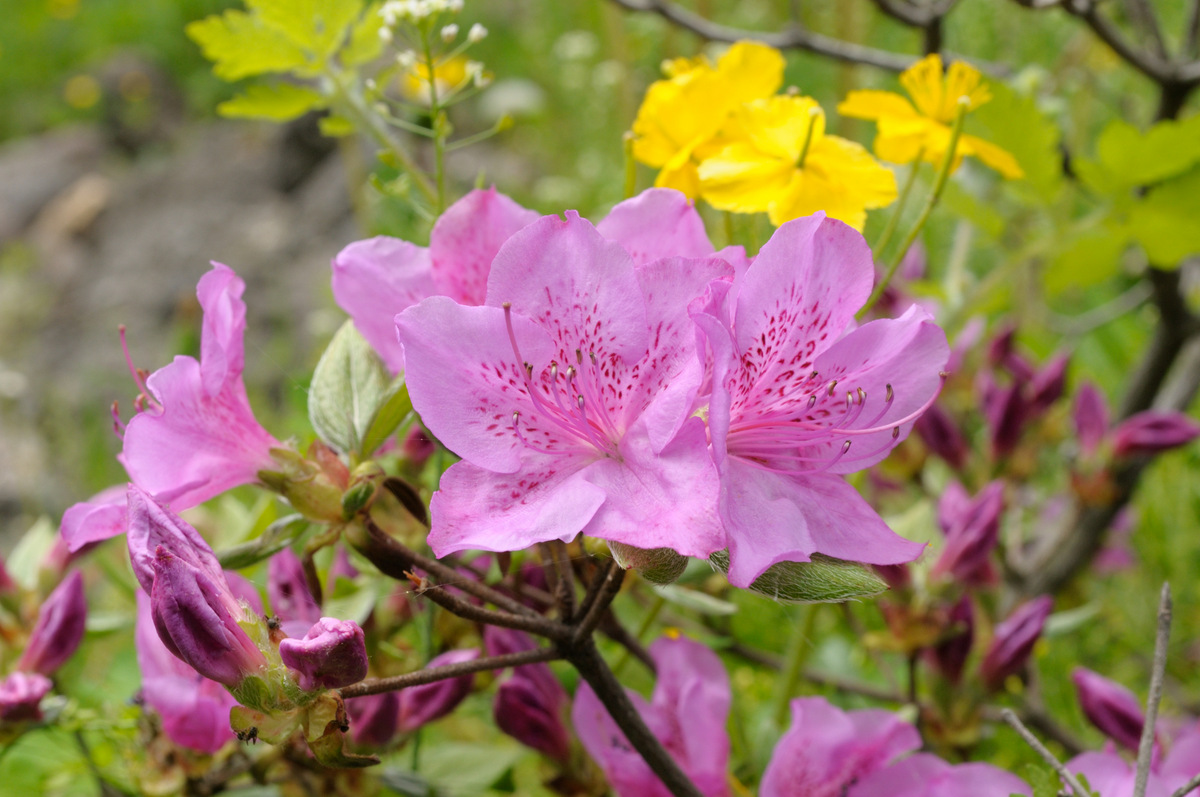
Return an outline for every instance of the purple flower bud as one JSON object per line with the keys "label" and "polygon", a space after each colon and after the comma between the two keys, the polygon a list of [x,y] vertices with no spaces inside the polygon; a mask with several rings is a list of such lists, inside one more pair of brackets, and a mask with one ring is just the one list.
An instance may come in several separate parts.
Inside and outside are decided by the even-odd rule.
{"label": "purple flower bud", "polygon": [[40,701],[50,691],[52,684],[48,678],[38,673],[14,672],[0,682],[0,722],[38,721],[42,717],[39,707]]}
{"label": "purple flower bud", "polygon": [[[236,687],[245,677],[265,667],[267,663],[263,654],[237,622],[242,619],[240,607],[221,575],[215,583],[205,571],[159,546],[154,564],[154,579],[150,593],[154,624],[161,640],[178,657],[202,675],[231,688]],[[230,612],[231,605],[238,614]]]}
{"label": "purple flower bud", "polygon": [[1108,408],[1104,396],[1096,386],[1089,382],[1084,382],[1076,393],[1074,412],[1074,420],[1081,451],[1086,457],[1093,454],[1099,446],[1108,431],[1110,421]]}
{"label": "purple flower bud", "polygon": [[0,596],[16,594],[18,588],[11,578],[5,566],[2,558],[0,558]]}
{"label": "purple flower bud", "polygon": [[935,403],[914,424],[914,429],[928,448],[956,469],[961,469],[965,466],[969,452],[967,442],[959,427],[951,416]]}
{"label": "purple flower bud", "polygon": [[[400,692],[398,731],[408,733],[453,711],[470,693],[474,680],[474,672],[461,676],[405,689]],[[431,668],[474,660],[479,657],[478,649],[448,651],[434,658],[428,663],[427,668]]]}
{"label": "purple flower bud", "polygon": [[906,588],[910,586],[912,582],[912,574],[907,564],[897,564],[895,565],[874,565],[872,566],[877,573],[887,584],[889,589],[894,590],[898,590]]}
{"label": "purple flower bud", "polygon": [[[490,656],[504,655],[532,650],[536,647],[536,642],[525,632],[489,625],[484,630],[485,649]],[[538,663],[515,668],[514,673],[520,672],[524,678],[534,681],[547,702],[561,707],[568,701],[568,697],[561,684],[546,663]]]}
{"label": "purple flower bud", "polygon": [[16,669],[49,675],[58,669],[76,650],[84,636],[87,608],[82,575],[79,571],[74,571],[49,595],[39,611],[38,617],[27,646],[17,664]]}
{"label": "purple flower bud", "polygon": [[391,741],[398,731],[400,704],[400,693],[395,691],[347,700],[345,704],[349,717],[353,739],[358,744],[366,746],[377,747],[385,745]]}
{"label": "purple flower bud", "polygon": [[280,642],[279,651],[283,663],[296,673],[298,685],[306,691],[340,688],[360,681],[367,675],[368,663],[363,630],[355,622],[322,617],[313,625],[302,639],[287,638]]}
{"label": "purple flower bud", "polygon": [[1116,427],[1113,434],[1113,453],[1119,457],[1153,455],[1187,444],[1200,435],[1200,425],[1184,414],[1177,412],[1149,410],[1131,416]]}
{"label": "purple flower bud", "polygon": [[321,618],[321,611],[308,588],[303,565],[300,559],[292,550],[286,548],[273,555],[268,564],[267,592],[272,612],[286,622],[303,623],[303,630],[309,628]]}
{"label": "purple flower bud", "polygon": [[194,528],[151,495],[134,484],[130,484],[127,493],[129,527],[127,541],[134,573],[143,589],[149,594],[154,583],[157,550],[161,546],[176,558],[203,572],[214,583],[225,583],[222,569],[211,547]]}
{"label": "purple flower bud", "polygon": [[538,682],[521,672],[524,668],[519,668],[499,686],[494,703],[493,712],[497,728],[529,747],[538,751],[559,762],[567,762],[570,757],[570,737],[562,717],[561,705],[553,700],[547,700],[547,696],[539,687]]}
{"label": "purple flower bud", "polygon": [[1019,384],[1014,384],[1006,388],[995,388],[995,392],[985,402],[985,416],[989,429],[991,446],[996,457],[1004,457],[1013,452],[1019,442],[1028,414],[1028,409]]}
{"label": "purple flower bud", "polygon": [[987,486],[973,499],[964,506],[958,505],[943,518],[943,509],[939,506],[939,520],[943,522],[946,535],[946,546],[932,570],[934,575],[949,573],[959,580],[970,583],[979,583],[987,567],[989,556],[997,544],[1000,520],[1004,507],[1004,484],[1000,481],[994,481]]}
{"label": "purple flower bud", "polygon": [[419,426],[414,426],[407,435],[401,446],[402,453],[415,470],[419,471],[436,450],[436,446],[428,432]]}
{"label": "purple flower bud", "polygon": [[1009,676],[1017,673],[1024,667],[1052,609],[1053,599],[1049,596],[1041,596],[1020,606],[995,628],[994,636],[981,664],[981,672],[985,685],[992,690],[998,690]]}
{"label": "purple flower bud", "polygon": [[339,546],[336,554],[328,574],[328,580],[332,592],[332,586],[339,577],[351,581],[359,575],[359,571],[354,567],[345,548]]}
{"label": "purple flower bud", "polygon": [[948,631],[949,637],[931,649],[930,658],[934,665],[951,683],[956,684],[960,682],[963,670],[974,640],[973,606],[969,598],[963,597],[950,612],[948,618],[950,627]]}
{"label": "purple flower bud", "polygon": [[1138,750],[1145,721],[1140,702],[1132,692],[1123,686],[1083,667],[1075,667],[1071,676],[1076,688],[1080,705],[1087,719],[1103,733],[1114,741],[1132,751]]}
{"label": "purple flower bud", "polygon": [[1029,385],[1030,403],[1031,412],[1039,415],[1043,413],[1063,395],[1066,382],[1066,373],[1071,357],[1067,354],[1058,354],[1034,376]]}

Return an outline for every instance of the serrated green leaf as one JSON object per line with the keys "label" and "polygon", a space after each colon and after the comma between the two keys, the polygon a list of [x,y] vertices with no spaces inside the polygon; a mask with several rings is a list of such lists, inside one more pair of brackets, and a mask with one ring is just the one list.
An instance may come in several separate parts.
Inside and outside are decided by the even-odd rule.
{"label": "serrated green leaf", "polygon": [[296,118],[313,109],[323,107],[326,101],[321,94],[309,88],[286,83],[274,85],[259,84],[250,86],[241,94],[218,105],[217,110],[222,116],[234,118],[251,118],[266,119],[281,122]]}
{"label": "serrated green leaf", "polygon": [[319,119],[318,126],[321,133],[327,137],[336,138],[352,135],[356,131],[352,123],[344,117],[334,115],[328,115]]}
{"label": "serrated green leaf", "polygon": [[1029,764],[1023,770],[1024,779],[1032,786],[1033,797],[1056,797],[1059,793],[1060,782],[1057,774],[1047,768]]}
{"label": "serrated green leaf", "polygon": [[1070,289],[1083,289],[1103,282],[1118,274],[1121,258],[1131,241],[1129,231],[1124,227],[1091,223],[1067,234],[1061,247],[1050,259],[1042,275],[1043,287],[1052,297]]}
{"label": "serrated green leaf", "polygon": [[1059,148],[1061,135],[1058,126],[1038,108],[1035,97],[1020,94],[1005,84],[994,81],[989,84],[993,99],[969,115],[967,122],[967,132],[978,136],[1006,150],[1014,156],[1025,173],[1025,181],[1033,190],[1032,195],[1045,204],[1054,198],[1062,184],[1062,158]]}
{"label": "serrated green leaf", "polygon": [[261,535],[250,541],[217,552],[217,558],[224,569],[237,570],[251,565],[267,558],[291,544],[301,537],[310,524],[302,515],[292,514],[271,523]]}
{"label": "serrated green leaf", "polygon": [[345,37],[348,28],[357,19],[362,6],[361,0],[247,0],[247,5],[262,21],[265,25],[279,32],[300,48],[325,58],[339,48]]}
{"label": "serrated green leaf", "polygon": [[[888,589],[886,583],[871,569],[859,563],[839,560],[815,554],[811,562],[781,562],[772,566],[754,581],[748,589],[777,601],[789,603],[819,603],[838,602],[877,595]],[[710,561],[721,570],[728,572],[729,552],[722,550],[710,555]]]}
{"label": "serrated green leaf", "polygon": [[348,44],[340,52],[340,61],[347,66],[354,66],[374,60],[383,50],[383,41],[379,33],[383,25],[383,19],[379,12],[382,2],[374,2],[369,5],[351,31]]}
{"label": "serrated green leaf", "polygon": [[1200,161],[1200,113],[1187,119],[1178,121],[1168,120],[1157,123],[1144,133],[1122,119],[1115,119],[1105,126],[1097,141],[1096,149],[1099,165],[1126,186],[1146,185],[1183,173]]}
{"label": "serrated green leaf", "polygon": [[387,397],[381,405],[373,418],[362,443],[361,455],[366,458],[388,439],[391,435],[412,413],[412,404],[402,374],[393,381]]}
{"label": "serrated green leaf", "polygon": [[261,74],[293,71],[304,67],[310,62],[305,52],[280,32],[263,24],[257,17],[238,10],[229,11],[190,23],[185,29],[186,34],[200,46],[206,58],[214,62],[213,71],[220,78],[230,81]]}
{"label": "serrated green leaf", "polygon": [[1200,252],[1200,193],[1200,166],[1187,173],[1156,186],[1132,206],[1129,215],[1129,230],[1145,250],[1151,264],[1159,268],[1177,268],[1184,258]]}
{"label": "serrated green leaf", "polygon": [[375,417],[388,397],[392,379],[384,363],[355,328],[352,321],[347,320],[335,335],[316,367],[310,388],[308,404],[310,421],[321,440],[340,452],[359,452]]}

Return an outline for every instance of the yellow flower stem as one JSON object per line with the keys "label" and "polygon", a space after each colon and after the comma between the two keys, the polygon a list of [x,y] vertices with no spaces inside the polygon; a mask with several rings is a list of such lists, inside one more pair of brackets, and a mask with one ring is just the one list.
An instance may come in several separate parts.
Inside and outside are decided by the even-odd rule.
{"label": "yellow flower stem", "polygon": [[445,147],[447,136],[448,118],[439,101],[436,74],[437,59],[433,51],[432,40],[433,31],[428,25],[420,26],[420,34],[422,53],[425,62],[429,95],[429,111],[433,133],[434,161],[434,173],[436,192],[434,212],[435,218],[440,217],[446,208],[445,173],[444,165]]}
{"label": "yellow flower stem", "polygon": [[904,240],[889,266],[884,276],[878,283],[866,303],[856,316],[860,321],[877,302],[895,274],[908,251],[927,222],[943,191],[955,160],[955,155],[962,131],[966,113],[969,108],[969,100],[965,97],[960,97],[948,145],[937,175],[933,188],[916,222]]}
{"label": "yellow flower stem", "polygon": [[786,726],[790,709],[790,702],[800,681],[809,653],[814,646],[813,641],[816,620],[821,604],[812,604],[801,608],[805,613],[803,620],[795,625],[785,656],[782,673],[777,685],[778,690],[775,696],[775,721],[780,726]]}
{"label": "yellow flower stem", "polygon": [[623,140],[624,162],[625,169],[624,176],[624,198],[629,199],[636,193],[637,183],[637,167],[633,152],[634,144],[634,135],[632,131],[627,131],[624,135]]}
{"label": "yellow flower stem", "polygon": [[803,144],[796,163],[796,169],[802,169],[803,167],[814,136],[816,122],[821,113],[821,108],[813,106],[810,110],[810,119]]}
{"label": "yellow flower stem", "polygon": [[918,171],[923,158],[924,150],[920,149],[917,154],[902,187],[894,210],[886,226],[873,248],[876,259],[881,257],[896,230],[915,182]]}

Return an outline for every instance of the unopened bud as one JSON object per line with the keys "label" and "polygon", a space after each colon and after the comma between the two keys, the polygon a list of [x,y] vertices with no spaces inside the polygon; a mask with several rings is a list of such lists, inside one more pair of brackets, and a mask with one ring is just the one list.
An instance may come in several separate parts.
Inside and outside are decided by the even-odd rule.
{"label": "unopened bud", "polygon": [[1149,410],[1134,415],[1119,424],[1113,431],[1113,451],[1115,456],[1120,457],[1154,455],[1187,444],[1200,435],[1200,425],[1180,412]]}
{"label": "unopened bud", "polygon": [[42,606],[27,646],[17,664],[18,670],[49,675],[58,669],[77,649],[84,635],[87,609],[82,574],[75,570],[50,594]]}
{"label": "unopened bud", "polygon": [[396,59],[397,63],[403,70],[408,71],[414,68],[418,60],[416,52],[410,49],[401,52],[397,54]]}
{"label": "unopened bud", "polygon": [[467,37],[469,42],[473,44],[482,41],[488,34],[487,29],[482,25],[478,23],[474,23],[470,29]]}
{"label": "unopened bud", "polygon": [[449,43],[453,41],[457,36],[459,32],[459,26],[453,23],[443,27],[440,32],[440,36],[444,42]]}
{"label": "unopened bud", "polygon": [[657,584],[669,584],[680,578],[687,566],[688,558],[669,548],[643,549],[617,542],[610,541],[609,546],[615,560],[623,569],[635,569],[649,582]]}
{"label": "unopened bud", "polygon": [[1081,453],[1088,457],[1096,451],[1107,433],[1110,421],[1107,403],[1099,389],[1091,383],[1085,382],[1076,393],[1074,408],[1074,420]]}
{"label": "unopened bud", "polygon": [[[398,730],[403,733],[409,733],[426,724],[449,714],[469,695],[474,681],[474,672],[464,675],[427,684],[407,688],[400,693],[399,717]],[[480,656],[477,649],[449,651],[434,658],[428,663],[427,669],[474,660]]]}
{"label": "unopened bud", "polygon": [[974,621],[973,608],[969,598],[963,597],[950,612],[947,618],[948,626],[944,639],[930,650],[930,659],[938,670],[953,684],[959,683],[974,640]]}
{"label": "unopened bud", "polygon": [[548,700],[535,681],[523,675],[520,667],[498,687],[493,709],[493,714],[497,727],[503,732],[529,747],[543,753],[556,761],[566,763],[570,757],[570,740],[562,715],[561,705],[553,700]]}
{"label": "unopened bud", "polygon": [[280,642],[279,651],[283,663],[295,672],[299,686],[306,691],[340,688],[360,681],[366,676],[368,667],[364,633],[357,623],[324,617],[318,620],[302,639],[285,639]]}
{"label": "unopened bud", "polygon": [[1145,721],[1140,702],[1132,692],[1123,686],[1083,667],[1075,667],[1071,676],[1076,688],[1080,705],[1087,719],[1103,733],[1117,743],[1134,752],[1138,750]]}
{"label": "unopened bud", "polygon": [[981,672],[985,685],[992,690],[998,690],[1009,676],[1018,673],[1025,665],[1052,609],[1053,599],[1049,596],[1041,596],[1020,606],[1006,619],[996,626],[994,636],[981,664]]}
{"label": "unopened bud", "polygon": [[[946,535],[946,544],[932,571],[934,575],[948,573],[961,581],[978,584],[982,580],[992,551],[998,543],[1000,522],[1004,507],[1004,484],[1000,481],[994,481],[985,487],[976,497],[965,504],[944,509],[939,506],[939,520]],[[950,497],[953,492],[948,490],[945,496]],[[944,497],[942,505],[948,501]]]}
{"label": "unopened bud", "polygon": [[419,426],[414,426],[407,434],[401,446],[401,450],[406,460],[413,465],[414,470],[419,471],[436,451],[436,445],[426,431]]}
{"label": "unopened bud", "polygon": [[351,726],[351,731],[354,741],[361,745],[376,747],[386,745],[397,734],[399,713],[400,693],[395,691],[347,700],[345,704]]}
{"label": "unopened bud", "polygon": [[52,687],[51,681],[40,673],[13,672],[0,682],[0,722],[9,723],[40,720],[42,716],[39,708],[40,702]]}
{"label": "unopened bud", "polygon": [[1040,370],[1035,375],[1030,383],[1030,403],[1032,411],[1039,414],[1044,412],[1062,396],[1065,389],[1067,368],[1071,359],[1068,354],[1059,354]]}
{"label": "unopened bud", "polygon": [[967,442],[958,425],[950,415],[938,405],[934,403],[914,424],[914,429],[928,448],[934,453],[941,457],[955,469],[960,470],[966,465],[969,449]]}

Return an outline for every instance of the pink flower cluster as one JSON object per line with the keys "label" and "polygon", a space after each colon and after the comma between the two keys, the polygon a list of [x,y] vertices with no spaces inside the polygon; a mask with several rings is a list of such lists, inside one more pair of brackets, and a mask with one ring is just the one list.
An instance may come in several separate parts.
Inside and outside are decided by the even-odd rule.
{"label": "pink flower cluster", "polygon": [[[448,469],[432,502],[431,546],[439,556],[466,549],[510,551],[553,539],[569,540],[581,533],[640,549],[664,548],[700,558],[728,548],[732,583],[746,587],[774,563],[809,560],[814,553],[877,565],[911,561],[923,548],[894,534],[842,476],[879,462],[895,447],[937,395],[949,353],[944,333],[921,308],[859,326],[853,317],[874,285],[872,253],[857,231],[819,214],[783,225],[751,262],[738,247],[715,253],[696,210],[677,192],[656,188],[620,204],[595,227],[574,213],[539,218],[493,190],[470,193],[438,220],[428,249],[383,237],[351,245],[334,261],[334,296],[395,372],[403,369],[414,406],[428,430],[463,460]],[[394,315],[396,338],[386,335]]]}

